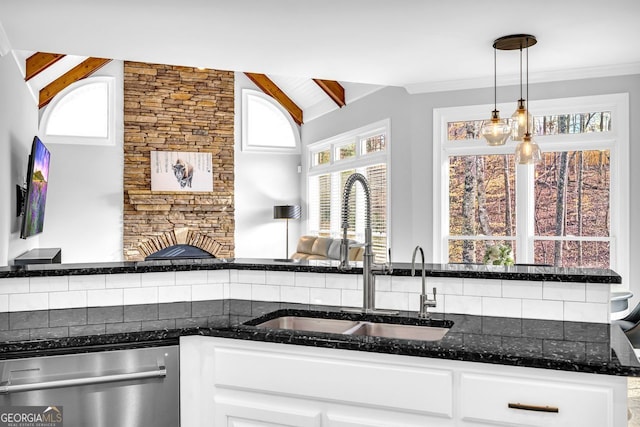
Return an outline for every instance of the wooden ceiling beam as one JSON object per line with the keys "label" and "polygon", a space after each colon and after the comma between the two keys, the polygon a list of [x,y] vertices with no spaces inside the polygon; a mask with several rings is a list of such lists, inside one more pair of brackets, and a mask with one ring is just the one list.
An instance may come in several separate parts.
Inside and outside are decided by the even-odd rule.
{"label": "wooden ceiling beam", "polygon": [[39,95],[39,108],[46,106],[56,95],[71,84],[84,78],[90,75],[112,60],[108,59],[98,58],[89,58],[84,61],[61,76],[40,90]]}
{"label": "wooden ceiling beam", "polygon": [[61,59],[66,56],[63,54],[57,54],[41,52],[37,52],[26,59],[26,72],[25,81],[28,81]]}
{"label": "wooden ceiling beam", "polygon": [[312,79],[340,108],[346,105],[345,96],[345,91],[343,86],[336,81],[330,80]]}
{"label": "wooden ceiling beam", "polygon": [[262,90],[265,94],[269,95],[278,101],[282,107],[286,109],[292,117],[295,122],[299,125],[303,125],[303,111],[271,80],[264,74],[251,73],[245,72],[245,75]]}

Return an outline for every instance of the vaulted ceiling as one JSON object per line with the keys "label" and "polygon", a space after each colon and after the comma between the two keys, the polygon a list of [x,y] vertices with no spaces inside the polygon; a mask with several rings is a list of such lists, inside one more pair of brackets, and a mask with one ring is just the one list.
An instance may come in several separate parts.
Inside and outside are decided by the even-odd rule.
{"label": "vaulted ceiling", "polygon": [[[313,118],[346,105],[347,99],[353,100],[377,90],[380,86],[347,84],[350,97],[346,97],[345,88],[340,82],[329,80],[296,78],[279,76],[268,76],[264,74],[246,72],[245,74],[258,88],[278,101],[298,125],[304,124],[305,117]],[[41,52],[16,51],[16,56],[23,69],[25,79],[39,107],[44,108],[59,93],[73,83],[89,76],[111,61],[110,59],[87,57]]]}
{"label": "vaulted ceiling", "polygon": [[[459,0],[435,1],[411,0],[192,0],[185,2],[170,0],[101,0],[88,2],[79,0],[3,0],[0,4],[0,40],[12,49],[36,52],[56,52],[82,56],[204,67],[264,74],[270,76],[281,76],[406,87],[412,93],[492,86],[493,82],[493,40],[506,34],[529,33],[538,37],[538,44],[531,49],[530,82],[640,73],[640,24],[640,3],[636,0],[540,0],[532,2]],[[511,84],[518,80],[518,56],[501,52],[498,56],[498,85]]]}

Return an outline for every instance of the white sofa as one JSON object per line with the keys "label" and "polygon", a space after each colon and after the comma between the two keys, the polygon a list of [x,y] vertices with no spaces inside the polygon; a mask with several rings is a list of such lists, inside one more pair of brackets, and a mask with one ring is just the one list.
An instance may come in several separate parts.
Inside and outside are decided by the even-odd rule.
{"label": "white sofa", "polygon": [[[299,239],[296,252],[291,255],[291,259],[326,260],[340,260],[340,249],[341,239],[335,239],[331,238],[305,235]],[[364,247],[360,246],[351,247],[349,254],[349,260],[354,261],[361,261],[364,253]],[[354,241],[349,241],[353,244],[358,244]]]}

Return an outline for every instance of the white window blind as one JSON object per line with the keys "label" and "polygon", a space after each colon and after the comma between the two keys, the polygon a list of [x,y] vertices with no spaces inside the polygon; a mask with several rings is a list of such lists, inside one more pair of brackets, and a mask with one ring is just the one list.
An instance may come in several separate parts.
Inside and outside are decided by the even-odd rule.
{"label": "white window blind", "polygon": [[[378,128],[372,129],[360,130],[330,141],[311,145],[309,154],[310,166],[308,178],[308,213],[309,217],[308,234],[337,238],[342,237],[342,201],[345,182],[349,176],[356,172],[364,175],[369,184],[371,200],[372,251],[377,262],[386,261],[388,242],[388,185],[387,146],[388,136],[386,128]],[[349,203],[348,218],[348,237],[362,243],[364,239],[366,201],[362,187],[357,181],[353,186]],[[322,164],[316,161],[320,154],[331,156]]]}

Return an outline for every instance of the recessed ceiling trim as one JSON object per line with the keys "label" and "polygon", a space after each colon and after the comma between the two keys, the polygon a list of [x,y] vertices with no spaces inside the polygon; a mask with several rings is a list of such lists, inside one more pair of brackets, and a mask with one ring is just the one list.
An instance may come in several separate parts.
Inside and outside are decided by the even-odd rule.
{"label": "recessed ceiling trim", "polygon": [[[529,78],[530,83],[545,83],[549,82],[598,78],[640,74],[640,62],[634,63],[597,67],[570,69],[558,71],[553,71],[530,73]],[[447,81],[414,83],[404,86],[409,94],[429,93],[460,90],[464,90],[484,88],[493,86],[493,78],[488,76],[483,78]],[[498,86],[501,87],[519,84],[519,75],[514,74],[507,76],[498,76]]]}

